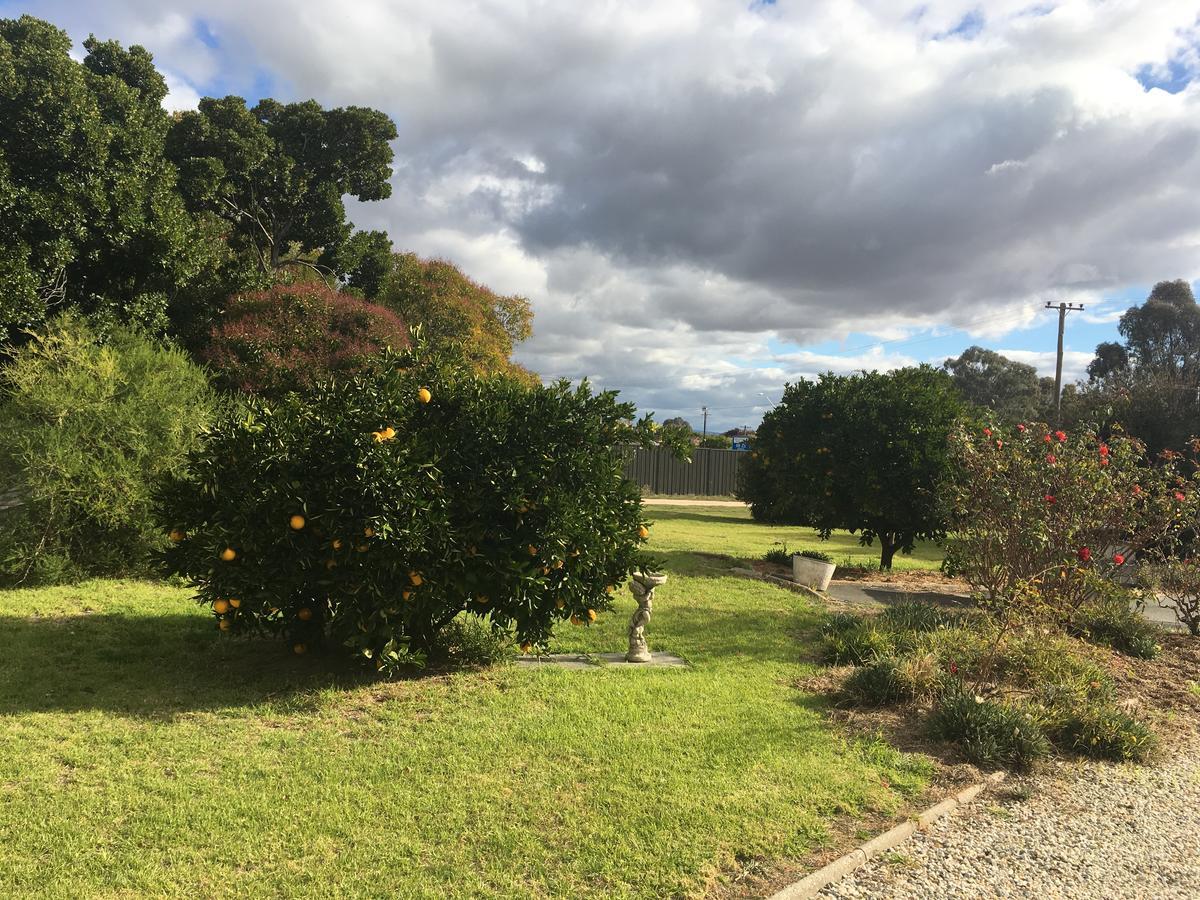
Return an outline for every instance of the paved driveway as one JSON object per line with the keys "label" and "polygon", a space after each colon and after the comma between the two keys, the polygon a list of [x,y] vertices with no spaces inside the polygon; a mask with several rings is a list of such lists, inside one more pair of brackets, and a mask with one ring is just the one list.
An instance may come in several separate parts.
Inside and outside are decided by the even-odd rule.
{"label": "paved driveway", "polygon": [[[969,593],[943,589],[932,589],[914,590],[891,584],[860,581],[835,581],[830,583],[827,594],[830,598],[846,604],[875,608],[908,601],[914,601],[950,607],[960,607],[971,604]],[[1166,628],[1180,628],[1171,610],[1149,603],[1143,611],[1143,616],[1149,621]]]}

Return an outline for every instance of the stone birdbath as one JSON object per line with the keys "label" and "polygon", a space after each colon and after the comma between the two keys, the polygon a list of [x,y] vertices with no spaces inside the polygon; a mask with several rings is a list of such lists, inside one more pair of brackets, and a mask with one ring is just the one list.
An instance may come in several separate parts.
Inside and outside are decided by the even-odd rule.
{"label": "stone birdbath", "polygon": [[644,572],[638,571],[631,575],[630,588],[639,605],[631,618],[628,629],[629,648],[624,660],[631,663],[648,663],[652,661],[652,656],[646,641],[644,631],[650,619],[652,611],[652,600],[655,589],[667,582],[667,575],[663,573]]}

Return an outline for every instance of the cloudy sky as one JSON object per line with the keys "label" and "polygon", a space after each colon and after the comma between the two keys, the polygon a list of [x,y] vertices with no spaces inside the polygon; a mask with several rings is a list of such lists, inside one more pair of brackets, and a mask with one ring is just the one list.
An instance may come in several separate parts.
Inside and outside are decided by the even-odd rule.
{"label": "cloudy sky", "polygon": [[590,377],[665,418],[682,414],[699,426],[701,405],[710,407],[710,429],[755,423],[787,381],[815,373],[938,362],[977,342],[1053,373],[1056,316],[1042,309],[1047,301],[1083,302],[1088,310],[1069,317],[1067,373],[1079,375],[1097,341],[1114,338],[1117,316],[1159,279],[1200,277],[1200,109],[1198,0],[1090,0],[903,3],[892,0],[655,0],[356,0],[340,3],[305,0],[54,0],[17,4],[0,0],[0,15],[31,13],[60,24],[79,43],[90,33],[150,48],[171,87],[170,106],[191,107],[203,95],[269,96],[378,107],[398,122],[392,199],[351,210],[358,226],[386,228],[398,247],[449,259],[497,290],[531,297],[536,331],[519,358],[544,376]]}

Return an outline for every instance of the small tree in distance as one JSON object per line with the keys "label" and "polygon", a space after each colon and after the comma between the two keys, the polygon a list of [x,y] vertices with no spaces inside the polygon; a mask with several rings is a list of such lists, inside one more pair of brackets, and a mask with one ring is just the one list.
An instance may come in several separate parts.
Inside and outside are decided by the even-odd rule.
{"label": "small tree in distance", "polygon": [[871,372],[848,376],[825,374],[816,382],[802,381],[787,386],[779,404],[764,416],[753,451],[743,467],[738,496],[749,503],[754,519],[813,527],[826,539],[836,528],[858,533],[864,546],[880,539],[880,568],[891,569],[895,551],[911,552],[917,540],[943,538],[946,518],[940,488],[948,473],[950,459],[948,437],[964,408],[948,374],[925,365],[886,373]]}

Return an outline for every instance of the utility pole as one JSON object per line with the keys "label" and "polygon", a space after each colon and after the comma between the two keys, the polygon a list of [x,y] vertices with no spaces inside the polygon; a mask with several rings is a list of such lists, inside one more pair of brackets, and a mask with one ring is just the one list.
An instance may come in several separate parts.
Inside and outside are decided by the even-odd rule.
{"label": "utility pole", "polygon": [[707,421],[708,411],[707,406],[702,406],[703,418],[702,439],[707,437]]}
{"label": "utility pole", "polygon": [[1085,307],[1081,304],[1063,303],[1053,304],[1048,302],[1044,305],[1046,309],[1057,309],[1059,314],[1058,324],[1057,354],[1055,383],[1056,405],[1056,424],[1061,424],[1061,400],[1065,321],[1067,313],[1073,311],[1082,311]]}

